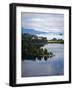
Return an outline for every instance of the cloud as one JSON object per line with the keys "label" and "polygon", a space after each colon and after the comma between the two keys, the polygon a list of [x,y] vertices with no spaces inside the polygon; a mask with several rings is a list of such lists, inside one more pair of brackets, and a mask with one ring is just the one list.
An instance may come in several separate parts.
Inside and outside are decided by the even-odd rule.
{"label": "cloud", "polygon": [[37,13],[28,13],[22,12],[21,17],[21,26],[24,28],[33,29],[38,31],[49,32],[63,32],[64,30],[64,15],[62,14],[53,14],[49,13],[45,14]]}

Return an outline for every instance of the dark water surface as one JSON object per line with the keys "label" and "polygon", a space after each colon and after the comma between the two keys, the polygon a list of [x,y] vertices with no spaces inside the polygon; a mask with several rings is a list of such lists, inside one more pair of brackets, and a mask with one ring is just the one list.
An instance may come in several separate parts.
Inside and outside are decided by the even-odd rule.
{"label": "dark water surface", "polygon": [[53,57],[47,58],[47,60],[43,58],[40,60],[36,58],[36,60],[23,60],[21,64],[21,76],[23,77],[27,77],[42,76],[53,76],[60,75],[64,75],[64,44],[47,44],[43,47],[41,48],[45,48],[49,51],[47,52],[52,52],[56,55]]}

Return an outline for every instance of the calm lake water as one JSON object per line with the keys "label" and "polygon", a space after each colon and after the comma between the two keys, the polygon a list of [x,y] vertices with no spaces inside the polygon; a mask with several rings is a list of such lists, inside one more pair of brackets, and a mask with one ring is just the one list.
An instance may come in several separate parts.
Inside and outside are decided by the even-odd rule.
{"label": "calm lake water", "polygon": [[47,44],[43,47],[41,48],[46,48],[48,51],[49,53],[49,51],[54,52],[52,53],[56,55],[52,57],[47,59],[48,60],[44,60],[44,58],[43,58],[40,60],[39,61],[36,57],[36,60],[23,60],[21,66],[21,71],[22,69],[21,73],[22,77],[28,77],[43,76],[53,76],[60,75],[64,75],[64,44]]}

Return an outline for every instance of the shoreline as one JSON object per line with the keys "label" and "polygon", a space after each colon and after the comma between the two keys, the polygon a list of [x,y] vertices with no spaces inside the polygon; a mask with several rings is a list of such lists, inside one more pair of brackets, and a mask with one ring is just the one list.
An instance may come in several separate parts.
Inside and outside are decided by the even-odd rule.
{"label": "shoreline", "polygon": [[55,43],[60,44],[64,44],[64,41],[62,40],[48,40],[48,43]]}

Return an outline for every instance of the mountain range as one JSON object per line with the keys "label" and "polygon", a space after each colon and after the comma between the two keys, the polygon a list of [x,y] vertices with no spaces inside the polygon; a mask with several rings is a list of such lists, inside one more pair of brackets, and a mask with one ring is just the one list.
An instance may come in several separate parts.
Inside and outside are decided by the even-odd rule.
{"label": "mountain range", "polygon": [[63,35],[63,32],[52,32],[52,29],[51,32],[45,32],[39,31],[32,29],[26,29],[22,28],[22,33],[27,33],[33,35],[46,34],[50,34],[57,35],[61,35],[59,36]]}
{"label": "mountain range", "polygon": [[38,31],[31,29],[26,29],[22,28],[22,33],[27,33],[32,35],[41,34],[47,34],[49,33]]}

